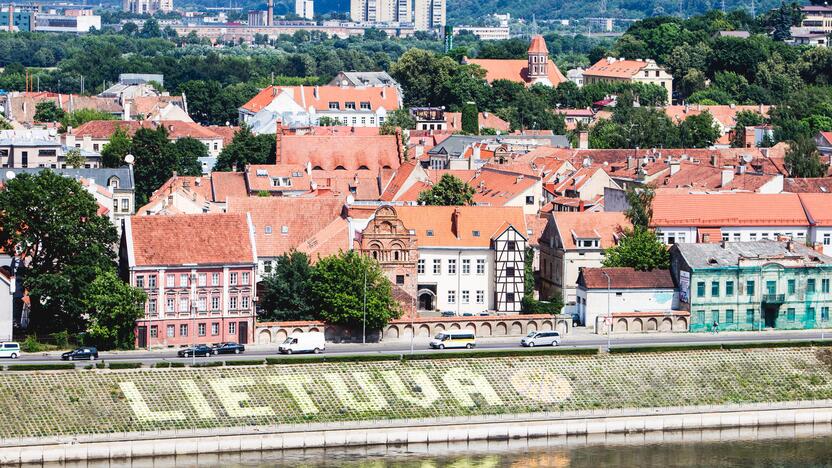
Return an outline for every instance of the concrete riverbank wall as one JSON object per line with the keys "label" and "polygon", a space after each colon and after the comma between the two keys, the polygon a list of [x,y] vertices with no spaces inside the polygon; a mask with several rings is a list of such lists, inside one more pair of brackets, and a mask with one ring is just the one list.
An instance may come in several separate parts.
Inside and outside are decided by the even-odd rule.
{"label": "concrete riverbank wall", "polygon": [[0,462],[33,462],[373,444],[419,443],[644,432],[802,424],[832,425],[832,358],[829,347],[728,350],[703,350],[595,355],[551,355],[433,359],[406,361],[308,363],[211,368],[6,372],[0,380]]}

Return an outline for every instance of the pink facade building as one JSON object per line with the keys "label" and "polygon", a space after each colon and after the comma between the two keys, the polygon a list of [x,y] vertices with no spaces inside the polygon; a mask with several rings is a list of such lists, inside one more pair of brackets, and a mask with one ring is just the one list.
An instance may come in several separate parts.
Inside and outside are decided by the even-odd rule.
{"label": "pink facade building", "polygon": [[124,220],[120,257],[122,272],[133,286],[143,288],[149,296],[145,306],[145,316],[136,322],[136,346],[140,348],[180,346],[204,343],[209,344],[231,341],[245,344],[253,341],[256,296],[255,292],[256,254],[253,225],[249,214],[231,214],[223,213],[163,216],[135,216]]}

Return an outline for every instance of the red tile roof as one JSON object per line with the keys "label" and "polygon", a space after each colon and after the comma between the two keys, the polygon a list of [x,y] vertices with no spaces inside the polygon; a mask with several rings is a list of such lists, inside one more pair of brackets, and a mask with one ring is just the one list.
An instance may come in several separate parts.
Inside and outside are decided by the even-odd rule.
{"label": "red tile roof", "polygon": [[357,136],[305,135],[280,135],[278,154],[276,159],[278,164],[311,164],[313,169],[336,170],[339,166],[346,170],[352,171],[364,169],[377,173],[380,169],[388,169],[394,171],[400,166],[404,158],[398,135]]}
{"label": "red tile roof", "polygon": [[[493,237],[502,233],[504,226],[509,224],[526,237],[525,218],[522,207],[438,206],[402,206],[394,208],[406,228],[414,231],[419,247],[471,247],[488,248]],[[452,219],[457,209],[459,213],[457,229],[453,227]]]}
{"label": "red tile roof", "polygon": [[[481,112],[479,115],[479,128],[489,128],[506,133],[510,131],[510,123],[504,120],[492,113],[488,112]],[[445,120],[448,131],[454,132],[458,132],[462,131],[461,114],[460,112],[445,112]]]}
{"label": "red tile roof", "polygon": [[565,249],[576,249],[575,239],[600,238],[600,248],[606,249],[615,246],[617,242],[617,236],[626,229],[632,228],[632,224],[622,212],[553,212],[553,218],[561,238],[561,242]]}
{"label": "red tile roof", "polygon": [[162,121],[160,122],[150,121],[96,120],[87,122],[72,131],[77,138],[82,138],[88,136],[94,139],[109,139],[111,135],[115,132],[117,128],[121,128],[127,132],[131,136],[140,128],[146,128],[155,129],[163,125],[167,131],[169,139],[173,140],[188,137],[204,140],[224,138],[207,127],[203,127],[198,124],[192,122],[174,121]]}
{"label": "red tile roof", "polygon": [[320,258],[337,254],[342,251],[346,251],[350,249],[350,239],[349,221],[343,217],[337,217],[319,231],[297,246],[297,250],[306,253],[313,262]]}
{"label": "red tile roof", "polygon": [[544,54],[548,55],[548,51],[547,46],[545,40],[542,35],[536,35],[531,38],[530,45],[528,51],[529,54]]}
{"label": "red tile roof", "polygon": [[[506,80],[526,84],[531,84],[528,74],[528,59],[466,59],[466,63],[477,65],[486,70],[486,80],[490,83],[496,80]],[[567,80],[559,70],[554,62],[550,60],[547,65],[547,77],[554,87]]]}
{"label": "red tile roof", "polygon": [[608,285],[612,289],[674,289],[675,285],[669,270],[662,270],[656,269],[648,271],[639,271],[632,268],[623,268],[582,268],[579,277],[578,284],[587,289],[607,289]]}
{"label": "red tile roof", "polygon": [[808,226],[809,224],[797,194],[724,193],[714,194],[690,194],[684,195],[659,193],[654,197],[652,225],[658,227],[676,226],[695,227],[758,226]]}
{"label": "red tile roof", "polygon": [[[297,191],[306,192],[312,190],[312,178],[306,171],[306,167],[302,165],[280,164],[282,165],[248,165],[244,171],[247,187],[249,194],[255,194],[261,191],[270,192]],[[277,178],[287,178],[290,182],[292,186],[284,186],[274,187],[273,180]]]}
{"label": "red tile roof", "polygon": [[228,213],[250,213],[255,229],[255,234],[258,256],[263,257],[276,257],[300,245],[340,216],[344,205],[344,197],[318,197],[314,198],[294,197],[233,197],[228,199],[227,208]]}
{"label": "red tile roof", "polygon": [[808,216],[813,225],[827,227],[832,225],[832,194],[824,193],[802,193],[798,195],[802,204],[805,209]]}
{"label": "red tile roof", "polygon": [[249,223],[245,214],[221,213],[223,214],[205,214],[162,216],[134,216],[129,219],[133,250],[133,266],[169,266],[189,264],[208,265],[250,264],[256,263],[255,250],[249,231]]}
{"label": "red tile roof", "polygon": [[707,111],[723,126],[731,129],[736,126],[736,114],[742,111],[751,111],[767,117],[772,106],[763,105],[677,105],[675,106],[666,106],[663,109],[668,117],[675,122],[679,122],[684,121],[687,117],[700,114]]}
{"label": "red tile roof", "polygon": [[832,177],[825,177],[823,178],[788,178],[784,179],[784,192],[797,193],[832,193]]}
{"label": "red tile roof", "polygon": [[412,175],[417,165],[417,161],[411,159],[411,161],[403,163],[398,169],[392,179],[387,185],[380,198],[383,201],[392,201],[396,196],[409,177]]}
{"label": "red tile roof", "polygon": [[623,78],[631,78],[649,63],[645,61],[629,60],[620,60],[610,61],[605,56],[589,68],[584,71],[583,76],[590,76],[612,77]]}
{"label": "red tile roof", "polygon": [[212,199],[217,202],[224,203],[229,197],[238,196],[247,196],[248,192],[246,186],[245,175],[241,172],[212,172],[211,176],[211,180],[213,196]]}
{"label": "red tile roof", "polygon": [[235,134],[241,129],[237,126],[223,126],[211,125],[211,126],[204,127],[216,134],[223,139],[223,146],[227,146],[231,143],[233,139]]}
{"label": "red tile roof", "polygon": [[329,102],[339,102],[341,111],[347,107],[343,103],[353,102],[358,110],[361,102],[369,102],[371,110],[375,111],[382,107],[389,111],[399,109],[400,98],[398,88],[391,86],[369,87],[352,87],[330,86],[270,86],[262,90],[250,100],[241,107],[252,113],[256,113],[266,107],[281,93],[288,93],[296,103],[305,109],[312,107],[319,111],[329,111]]}
{"label": "red tile roof", "polygon": [[476,205],[503,206],[539,182],[539,178],[532,175],[521,174],[505,171],[500,169],[484,167],[480,170],[426,170],[427,174],[430,180],[418,182],[397,197],[397,201],[416,201],[422,191],[430,189],[432,185],[438,182],[444,174],[449,174],[455,176],[475,189],[473,200]]}

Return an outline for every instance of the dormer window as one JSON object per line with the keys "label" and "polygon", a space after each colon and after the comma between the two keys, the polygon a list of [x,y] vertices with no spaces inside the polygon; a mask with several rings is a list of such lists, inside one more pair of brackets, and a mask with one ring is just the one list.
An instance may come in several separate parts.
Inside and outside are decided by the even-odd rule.
{"label": "dormer window", "polygon": [[270,226],[266,226],[264,229],[265,234],[270,235],[268,234],[272,234],[272,227]]}
{"label": "dormer window", "polygon": [[426,231],[426,235],[429,237],[433,237],[434,235],[434,231],[429,229],[429,230]]}
{"label": "dormer window", "polygon": [[340,108],[339,103],[337,102],[329,102],[329,106],[328,104],[329,109],[334,110],[339,110]]}
{"label": "dormer window", "polygon": [[369,110],[371,109],[370,102],[366,102],[366,101],[360,103],[360,108],[363,110]]}
{"label": "dormer window", "polygon": [[345,102],[345,109],[350,110],[355,110],[356,108],[355,102]]}
{"label": "dormer window", "polygon": [[475,230],[473,231],[472,232],[472,236],[475,237],[480,237],[480,231],[476,230]]}
{"label": "dormer window", "polygon": [[284,225],[281,228],[281,233],[284,234],[288,234],[289,230],[288,226]]}
{"label": "dormer window", "polygon": [[292,186],[292,182],[291,178],[287,177],[277,177],[272,179],[272,186],[275,187],[290,187]]}
{"label": "dormer window", "polygon": [[302,173],[299,171],[293,171],[292,173],[292,177],[299,178],[297,177],[302,177]]}

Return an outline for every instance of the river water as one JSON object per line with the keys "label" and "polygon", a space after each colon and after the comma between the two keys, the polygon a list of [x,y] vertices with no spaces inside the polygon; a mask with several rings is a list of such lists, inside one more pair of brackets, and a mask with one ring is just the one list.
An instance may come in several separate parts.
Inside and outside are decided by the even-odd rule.
{"label": "river water", "polygon": [[294,451],[254,452],[213,455],[146,458],[127,460],[102,461],[67,465],[71,466],[255,468],[273,467],[312,468],[428,468],[440,467],[461,468],[525,468],[554,467],[558,468],[653,467],[659,468],[680,467],[758,467],[799,468],[832,467],[832,426],[791,426],[744,431],[734,430],[621,435],[606,439],[589,440],[585,437],[443,444],[420,444],[404,446]]}

